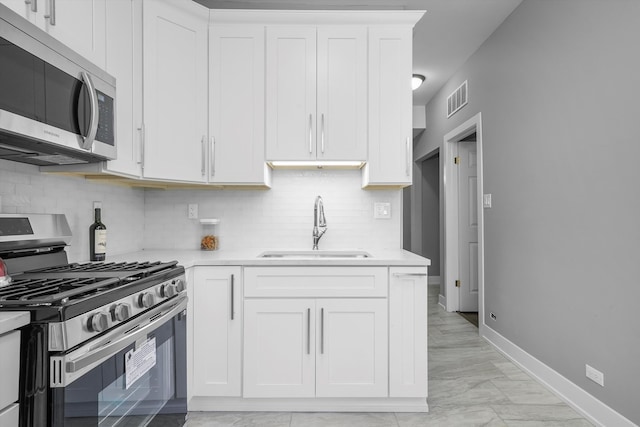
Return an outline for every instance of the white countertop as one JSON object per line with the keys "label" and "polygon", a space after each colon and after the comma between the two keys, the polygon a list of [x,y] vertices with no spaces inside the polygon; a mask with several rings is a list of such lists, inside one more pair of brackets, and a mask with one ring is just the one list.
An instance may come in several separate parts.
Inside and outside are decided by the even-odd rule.
{"label": "white countertop", "polygon": [[30,322],[30,313],[22,311],[18,311],[14,312],[0,312],[0,335],[18,328],[22,327]]}
{"label": "white countertop", "polygon": [[[431,264],[430,260],[402,249],[394,250],[365,250],[372,256],[368,258],[323,258],[319,259],[303,258],[288,259],[284,258],[259,258],[260,254],[271,249],[254,249],[232,250],[221,249],[214,251],[190,250],[146,250],[111,256],[107,255],[107,262],[160,261],[170,261],[175,260],[186,268],[197,266],[235,265],[252,265],[259,266],[278,265],[282,266],[287,265],[293,266],[308,265],[353,266],[426,266]],[[278,252],[284,249],[277,249]]]}

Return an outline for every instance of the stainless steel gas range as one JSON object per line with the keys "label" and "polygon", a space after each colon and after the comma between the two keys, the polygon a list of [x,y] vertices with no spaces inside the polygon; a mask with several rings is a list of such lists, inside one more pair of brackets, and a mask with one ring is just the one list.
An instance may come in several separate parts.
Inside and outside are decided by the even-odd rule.
{"label": "stainless steel gas range", "polygon": [[21,329],[20,392],[20,426],[51,427],[74,426],[142,426],[146,425],[183,426],[186,416],[186,292],[184,268],[175,262],[69,263],[64,249],[72,237],[64,215],[2,214],[0,218],[0,258],[5,262],[9,278],[5,278],[0,289],[0,311],[28,311],[31,315],[31,323]]}

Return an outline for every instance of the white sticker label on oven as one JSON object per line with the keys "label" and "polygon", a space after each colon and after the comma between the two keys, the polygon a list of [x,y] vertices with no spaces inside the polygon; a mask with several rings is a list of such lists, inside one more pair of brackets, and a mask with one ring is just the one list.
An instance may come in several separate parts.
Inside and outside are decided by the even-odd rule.
{"label": "white sticker label on oven", "polygon": [[156,341],[154,337],[135,350],[131,350],[125,353],[125,366],[126,388],[127,389],[137,380],[150,370],[156,363]]}

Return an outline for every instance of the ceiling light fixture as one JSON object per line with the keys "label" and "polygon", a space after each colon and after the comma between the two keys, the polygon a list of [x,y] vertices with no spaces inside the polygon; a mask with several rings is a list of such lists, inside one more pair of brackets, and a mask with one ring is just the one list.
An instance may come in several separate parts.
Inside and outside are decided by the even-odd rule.
{"label": "ceiling light fixture", "polygon": [[425,79],[425,76],[418,74],[413,74],[412,77],[412,90],[416,90],[417,89],[421,86]]}

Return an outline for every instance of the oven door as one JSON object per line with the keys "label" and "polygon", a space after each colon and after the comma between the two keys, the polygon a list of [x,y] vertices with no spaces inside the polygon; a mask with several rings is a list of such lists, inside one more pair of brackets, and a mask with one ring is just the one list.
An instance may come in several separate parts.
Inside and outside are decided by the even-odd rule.
{"label": "oven door", "polygon": [[186,296],[169,301],[157,307],[93,341],[62,356],[50,357],[51,386],[50,391],[50,426],[55,427],[127,425],[131,426],[183,426],[187,411],[186,396]]}

